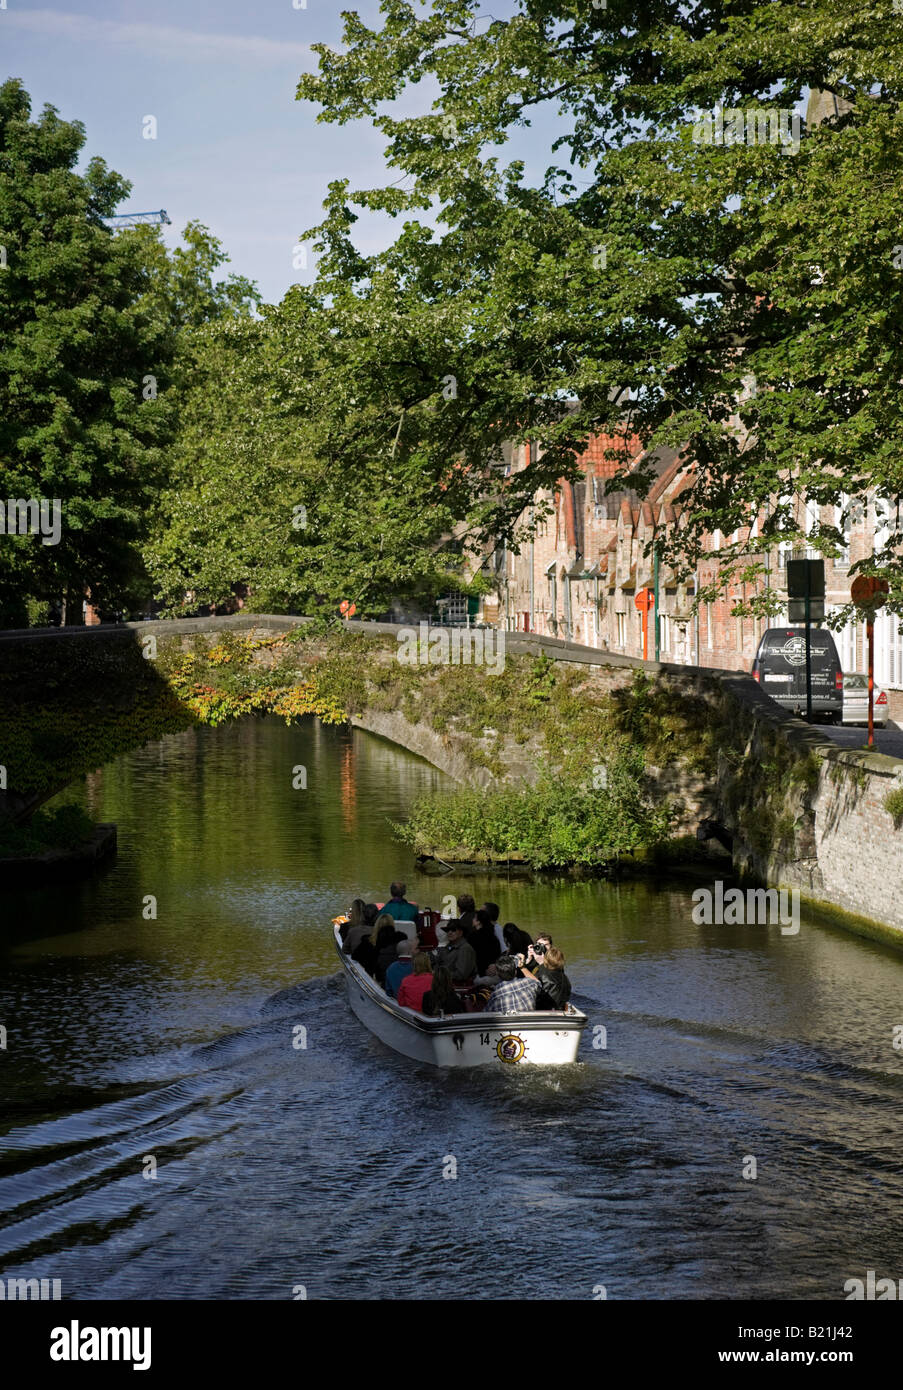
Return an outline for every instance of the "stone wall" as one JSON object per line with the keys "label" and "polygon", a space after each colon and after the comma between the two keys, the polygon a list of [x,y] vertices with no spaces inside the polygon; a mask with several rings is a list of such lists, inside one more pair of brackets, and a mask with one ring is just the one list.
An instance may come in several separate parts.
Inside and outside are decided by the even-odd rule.
{"label": "stone wall", "polygon": [[[648,769],[659,796],[669,796],[679,807],[674,833],[694,833],[703,820],[715,821],[733,840],[733,866],[742,875],[771,885],[798,888],[811,907],[852,915],[842,923],[874,936],[895,941],[903,934],[903,833],[883,804],[888,792],[903,787],[903,762],[885,755],[841,749],[819,729],[784,712],[743,672],[647,662],[542,636],[508,633],[508,652],[545,653],[556,660],[590,669],[597,687],[607,691],[625,685],[638,668],[678,692],[703,698],[711,710],[713,722],[728,732],[715,774],[708,778],[678,760],[663,769]],[[410,749],[457,779],[483,785],[493,779],[485,769],[471,769],[449,740],[408,722],[397,712],[366,717],[354,722]],[[349,624],[356,630],[391,633],[398,629],[386,624]],[[528,768],[508,766],[508,776],[529,775]]]}

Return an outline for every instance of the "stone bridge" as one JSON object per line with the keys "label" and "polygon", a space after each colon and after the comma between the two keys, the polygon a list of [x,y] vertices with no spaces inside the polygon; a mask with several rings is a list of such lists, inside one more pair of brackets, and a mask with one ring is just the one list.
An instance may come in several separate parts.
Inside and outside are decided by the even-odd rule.
{"label": "stone bridge", "polygon": [[[667,769],[649,769],[660,794],[676,796],[683,808],[679,828],[716,837],[731,849],[734,869],[770,885],[798,888],[810,907],[869,935],[899,942],[903,931],[903,857],[900,853],[901,812],[887,794],[903,790],[900,760],[839,747],[818,730],[780,710],[747,674],[644,661],[535,634],[505,633],[506,653],[544,655],[558,662],[587,668],[611,690],[629,683],[638,669],[673,692],[704,699],[716,724],[728,730],[715,773],[702,780],[677,759]],[[72,765],[72,743],[86,723],[107,718],[113,733],[109,757],[188,724],[146,654],[149,639],[212,642],[228,632],[260,637],[291,631],[308,620],[277,615],[239,614],[226,617],[0,632],[0,820],[24,818],[73,777],[50,775],[45,786],[24,792],[6,777],[5,743],[28,736],[45,750],[59,748],[59,767]],[[413,751],[458,780],[475,777],[450,738],[408,721],[400,711],[365,711],[352,722]],[[759,844],[754,825],[765,816],[788,827],[784,845]],[[27,706],[35,715],[5,733],[3,704],[14,696],[20,711]],[[372,635],[411,632],[393,624],[350,622],[345,629]],[[117,711],[124,720],[137,705],[151,712],[138,729],[116,732]],[[309,673],[311,656],[299,650],[298,675]]]}

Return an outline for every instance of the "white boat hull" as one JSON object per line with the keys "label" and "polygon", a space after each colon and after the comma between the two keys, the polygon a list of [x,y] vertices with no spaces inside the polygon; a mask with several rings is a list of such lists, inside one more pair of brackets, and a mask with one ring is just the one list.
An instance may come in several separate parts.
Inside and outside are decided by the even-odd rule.
{"label": "white boat hull", "polygon": [[576,1062],[581,1035],[588,1021],[586,1015],[572,1007],[565,1013],[552,1011],[515,1014],[473,1013],[432,1019],[396,1004],[364,970],[343,953],[339,931],[335,928],[336,947],[345,972],[349,1002],[353,1012],[382,1042],[411,1059],[440,1066],[459,1067],[490,1065],[505,1068],[522,1064],[564,1065]]}

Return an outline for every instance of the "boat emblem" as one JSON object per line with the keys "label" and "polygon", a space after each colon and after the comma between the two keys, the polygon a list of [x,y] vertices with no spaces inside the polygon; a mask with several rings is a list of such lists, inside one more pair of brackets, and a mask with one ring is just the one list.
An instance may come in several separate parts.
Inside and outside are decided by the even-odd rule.
{"label": "boat emblem", "polygon": [[500,1060],[507,1063],[515,1063],[521,1060],[524,1055],[526,1048],[525,1041],[517,1035],[509,1034],[499,1038],[496,1049],[497,1055]]}
{"label": "boat emblem", "polygon": [[453,1041],[457,1052],[458,1051],[462,1051],[464,1044],[464,1035],[461,1033],[455,1033],[453,1036]]}

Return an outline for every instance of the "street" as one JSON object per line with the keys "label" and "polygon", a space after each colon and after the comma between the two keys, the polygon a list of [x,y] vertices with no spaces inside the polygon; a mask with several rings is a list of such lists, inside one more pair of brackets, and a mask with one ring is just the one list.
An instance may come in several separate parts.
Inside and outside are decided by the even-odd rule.
{"label": "street", "polygon": [[[867,729],[862,726],[819,726],[830,739],[845,748],[862,749],[867,746]],[[903,759],[903,730],[889,725],[886,729],[876,727],[874,733],[876,751],[892,757]]]}

